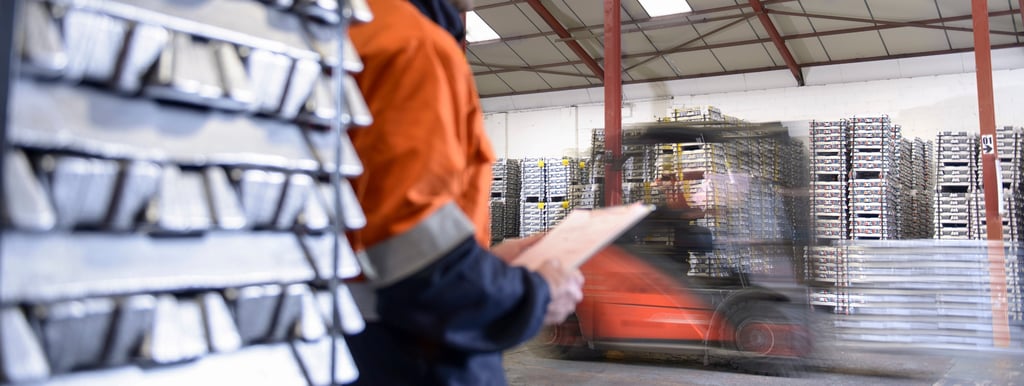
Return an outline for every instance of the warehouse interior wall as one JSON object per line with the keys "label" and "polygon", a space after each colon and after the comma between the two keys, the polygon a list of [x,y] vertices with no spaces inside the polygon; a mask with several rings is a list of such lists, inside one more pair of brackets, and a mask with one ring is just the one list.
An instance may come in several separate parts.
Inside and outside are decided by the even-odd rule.
{"label": "warehouse interior wall", "polygon": [[[791,135],[798,138],[806,137],[809,120],[833,120],[859,115],[889,114],[894,123],[902,126],[904,137],[934,140],[937,132],[944,130],[978,132],[978,113],[973,52],[936,56],[805,68],[806,86],[797,88],[788,70],[624,86],[623,120],[625,124],[655,121],[671,107],[709,105],[717,107],[725,114],[756,122],[783,121],[790,129]],[[589,156],[591,129],[603,127],[604,114],[601,88],[595,88],[483,99],[485,126],[499,158]],[[1024,50],[1018,48],[993,51],[994,84],[997,125],[1024,126],[1024,54]]]}

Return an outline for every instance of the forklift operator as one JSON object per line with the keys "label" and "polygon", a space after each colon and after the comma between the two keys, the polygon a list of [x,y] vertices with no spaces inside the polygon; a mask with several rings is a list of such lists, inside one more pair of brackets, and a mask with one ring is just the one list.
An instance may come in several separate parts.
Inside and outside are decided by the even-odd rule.
{"label": "forklift operator", "polygon": [[704,210],[690,205],[690,198],[687,193],[688,186],[681,181],[673,174],[664,174],[659,178],[657,186],[665,200],[665,205],[659,207],[657,212],[651,216],[661,220],[670,222],[673,229],[673,244],[676,255],[688,260],[690,252],[696,253],[711,252],[713,245],[711,231],[705,227],[694,224],[695,220],[705,217]]}
{"label": "forklift operator", "polygon": [[368,324],[362,333],[347,338],[360,374],[358,385],[505,385],[502,351],[531,339],[543,325],[563,322],[582,298],[582,276],[578,270],[551,263],[534,272],[507,264],[537,237],[498,244],[488,252],[491,167],[496,158],[484,131],[481,108],[470,67],[459,43],[465,35],[458,9],[448,0],[369,0],[375,20],[350,28],[351,38],[364,63],[364,71],[355,76],[375,120],[371,127],[351,132],[352,141],[364,165],[364,174],[352,182],[368,221],[366,227],[348,235],[363,264],[366,283],[351,286]]}

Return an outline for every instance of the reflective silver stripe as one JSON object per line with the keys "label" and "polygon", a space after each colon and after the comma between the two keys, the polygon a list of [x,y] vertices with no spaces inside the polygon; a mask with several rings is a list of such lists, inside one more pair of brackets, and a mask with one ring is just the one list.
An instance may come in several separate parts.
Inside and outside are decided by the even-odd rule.
{"label": "reflective silver stripe", "polygon": [[370,275],[374,286],[381,287],[392,284],[409,276],[442,257],[461,242],[475,234],[474,225],[455,203],[451,202],[440,208],[410,230],[367,248],[366,252],[367,258],[364,264],[368,264],[374,274]]}

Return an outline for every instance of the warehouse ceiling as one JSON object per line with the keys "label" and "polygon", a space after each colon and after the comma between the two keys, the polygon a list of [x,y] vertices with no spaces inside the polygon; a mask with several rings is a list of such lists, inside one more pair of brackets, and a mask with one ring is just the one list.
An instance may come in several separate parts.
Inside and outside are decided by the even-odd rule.
{"label": "warehouse ceiling", "polygon": [[[776,70],[790,70],[797,84],[803,85],[803,69],[815,66],[973,51],[971,1],[958,0],[684,0],[692,11],[651,17],[644,5],[658,0],[621,0],[623,80],[625,84]],[[603,0],[477,0],[476,15],[497,35],[486,36],[480,24],[469,23],[470,34],[487,40],[468,43],[468,54],[481,97],[488,97],[601,86],[603,79]],[[1023,46],[1020,0],[989,0],[991,41],[993,49]]]}

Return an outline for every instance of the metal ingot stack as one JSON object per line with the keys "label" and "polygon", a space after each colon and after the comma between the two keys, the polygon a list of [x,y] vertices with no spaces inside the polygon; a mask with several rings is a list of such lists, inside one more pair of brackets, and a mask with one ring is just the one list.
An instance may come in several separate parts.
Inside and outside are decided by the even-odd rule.
{"label": "metal ingot stack", "polygon": [[[933,142],[915,139],[909,147],[910,168],[908,173],[901,174],[901,178],[904,182],[904,196],[910,196],[909,212],[905,210],[902,217],[908,226],[900,236],[904,239],[915,239],[932,238],[934,234],[934,196],[932,192],[934,188],[934,169],[933,165],[934,147]],[[905,152],[901,157],[901,161],[908,157]]]}
{"label": "metal ingot stack", "polygon": [[899,187],[898,205],[896,206],[897,230],[900,238],[919,238],[914,236],[915,232],[915,220],[918,216],[919,211],[914,193],[914,181],[922,177],[914,173],[914,164],[916,155],[914,152],[914,142],[903,138],[899,143],[900,149],[898,160],[899,177],[897,182]]}
{"label": "metal ingot stack", "polygon": [[520,205],[521,188],[522,180],[520,160],[498,159],[492,167],[493,178],[490,197],[491,217],[491,243],[499,242],[507,238],[519,237]]}
{"label": "metal ingot stack", "polygon": [[[846,270],[844,250],[835,245],[837,241],[849,238],[850,232],[848,187],[850,170],[850,141],[848,135],[849,123],[845,120],[838,121],[812,121],[810,128],[810,198],[810,211],[812,223],[812,243],[808,250],[811,280],[825,285],[837,287],[843,281]],[[820,290],[816,293],[818,305],[836,307],[838,294],[833,290]]]}
{"label": "metal ingot stack", "polygon": [[[997,129],[995,141],[997,142],[998,156],[1000,167],[1000,176],[1002,200],[1003,230],[1004,240],[1016,243],[1021,241],[1021,234],[1022,209],[1024,209],[1024,191],[1021,184],[1022,177],[1022,158],[1020,144],[1020,140],[1022,133],[1020,129],[1008,126]],[[979,167],[978,178],[980,191],[984,191],[983,186],[979,160]],[[982,216],[982,225],[987,223]]]}
{"label": "metal ingot stack", "polygon": [[[848,241],[849,279],[840,290],[846,293],[843,303],[847,305],[833,322],[837,344],[879,349],[990,349],[995,347],[996,327],[1001,322],[993,316],[992,280],[1002,278],[992,277],[986,243],[982,241],[931,240],[867,241]],[[1009,323],[1009,349],[1024,348],[1021,331],[1022,323],[1011,316]],[[1009,307],[1019,309],[1019,299],[1009,299]]]}
{"label": "metal ingot stack", "polygon": [[5,134],[0,272],[0,382],[10,384],[49,382],[64,384],[203,384],[230,375],[236,384],[333,384],[353,382],[358,374],[341,334],[361,332],[364,324],[347,287],[337,280],[360,275],[360,265],[343,235],[367,222],[348,180],[363,173],[346,129],[370,124],[372,119],[352,76],[363,65],[345,33],[348,25],[373,18],[365,1],[276,1],[273,6],[254,1],[97,0],[93,1],[0,1],[0,14],[17,22],[0,22],[4,37],[17,36],[15,73],[3,99],[10,102],[0,132]]}
{"label": "metal ingot stack", "polygon": [[521,161],[521,172],[523,180],[521,190],[520,235],[525,236],[544,231],[558,224],[572,207],[571,199],[575,188],[579,186],[580,165],[578,161],[567,158],[528,158]]}
{"label": "metal ingot stack", "polygon": [[944,131],[937,135],[937,160],[935,212],[935,238],[940,239],[966,240],[972,238],[971,226],[973,209],[976,200],[973,199],[976,185],[977,151],[977,137],[964,132],[954,132]]}
{"label": "metal ingot stack", "polygon": [[587,167],[589,168],[587,184],[603,184],[606,170],[605,138],[604,129],[593,129],[591,136],[591,153]]}
{"label": "metal ingot stack", "polygon": [[581,207],[588,208],[596,208],[604,205],[604,179],[606,171],[605,154],[605,141],[603,129],[593,129],[591,136],[591,152],[589,158],[585,163],[586,169],[585,178],[581,178],[582,192],[580,197]]}
{"label": "metal ingot stack", "polygon": [[811,211],[816,239],[823,243],[849,238],[848,180],[850,172],[849,142],[846,121],[813,121],[811,125]]}
{"label": "metal ingot stack", "polygon": [[[1021,254],[1022,228],[1024,216],[1024,188],[1021,184],[1024,173],[1022,169],[1022,142],[1024,134],[1020,128],[1005,126],[997,129],[996,136],[1002,193],[1003,237],[1007,244],[1006,257],[1006,273],[1008,281],[1009,309],[1011,320],[1022,320],[1021,298],[1022,282],[1019,262],[1015,257]],[[986,220],[981,224],[987,224]],[[981,176],[979,171],[979,181]]]}
{"label": "metal ingot stack", "polygon": [[894,239],[899,237],[898,228],[897,207],[899,203],[899,168],[898,161],[901,137],[900,127],[892,124],[887,115],[877,117],[856,117],[851,120],[851,176],[849,197],[850,201],[851,238],[872,240],[881,239]]}
{"label": "metal ingot stack", "polygon": [[666,113],[665,121],[674,122],[721,122],[726,121],[726,116],[722,114],[721,110],[713,106],[682,106],[678,107],[669,108]]}

